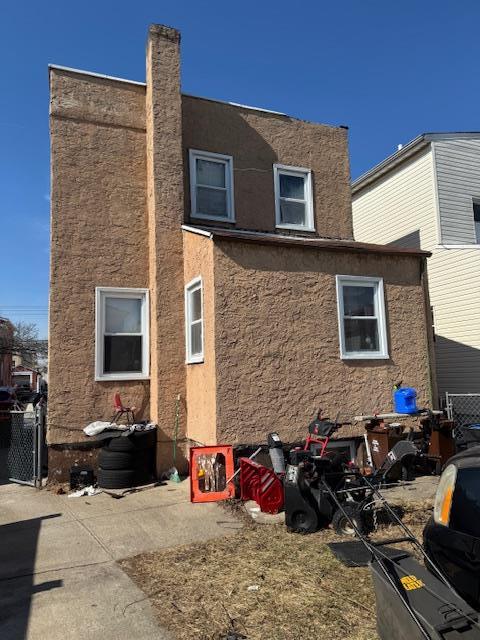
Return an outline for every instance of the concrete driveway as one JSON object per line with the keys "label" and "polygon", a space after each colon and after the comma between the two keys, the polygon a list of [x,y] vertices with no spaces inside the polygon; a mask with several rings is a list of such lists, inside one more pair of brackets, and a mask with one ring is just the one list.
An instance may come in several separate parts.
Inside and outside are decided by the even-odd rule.
{"label": "concrete driveway", "polygon": [[0,485],[0,639],[5,640],[98,640],[167,640],[170,636],[159,627],[143,594],[117,565],[115,561],[146,551],[186,544],[235,533],[242,525],[216,504],[190,504],[188,482],[178,484],[170,483],[117,499],[105,494],[81,498],[69,498],[33,488],[10,484]]}

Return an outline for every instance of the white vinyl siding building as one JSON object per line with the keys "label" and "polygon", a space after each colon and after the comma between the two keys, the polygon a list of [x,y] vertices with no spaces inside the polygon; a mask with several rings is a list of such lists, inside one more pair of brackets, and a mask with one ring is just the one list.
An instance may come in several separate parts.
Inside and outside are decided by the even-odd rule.
{"label": "white vinyl siding building", "polygon": [[480,393],[480,246],[477,242],[474,208],[475,199],[480,202],[480,133],[466,134],[424,134],[353,182],[353,219],[355,240],[419,247],[432,252],[432,256],[428,261],[429,290],[434,319],[437,381],[440,395],[446,393]]}

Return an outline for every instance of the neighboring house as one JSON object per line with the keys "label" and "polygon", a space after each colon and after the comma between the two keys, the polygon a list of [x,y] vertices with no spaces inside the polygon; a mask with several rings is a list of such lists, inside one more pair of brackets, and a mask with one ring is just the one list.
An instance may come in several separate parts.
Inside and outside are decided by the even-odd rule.
{"label": "neighboring house", "polygon": [[14,329],[12,324],[8,319],[0,318],[0,387],[5,386],[12,386],[12,380],[11,373],[12,371],[12,351],[13,335]]}
{"label": "neighboring house", "polygon": [[41,388],[42,376],[40,372],[33,368],[22,365],[16,365],[12,371],[12,384],[21,387],[29,387],[33,391],[39,392]]}
{"label": "neighboring house", "polygon": [[418,389],[420,405],[432,404],[426,284],[423,275],[427,253],[420,250],[362,244],[353,241],[347,131],[343,128],[315,124],[270,111],[182,94],[180,86],[179,32],[163,26],[151,26],[147,41],[147,84],[58,67],[50,67],[52,195],[48,442],[51,446],[50,473],[60,473],[82,454],[71,452],[86,439],[81,430],[91,421],[110,418],[114,391],[119,391],[124,402],[137,406],[137,415],[158,422],[158,469],[171,466],[177,395],[181,396],[179,447],[185,456],[191,443],[261,444],[274,429],[286,443],[301,440],[318,405],[331,417],[391,409],[392,385],[402,379]]}
{"label": "neighboring house", "polygon": [[421,135],[353,182],[353,217],[355,238],[360,241],[388,243],[396,246],[421,248],[433,253],[428,262],[429,288],[434,320],[437,377],[439,393],[480,393],[480,133],[427,133]]}

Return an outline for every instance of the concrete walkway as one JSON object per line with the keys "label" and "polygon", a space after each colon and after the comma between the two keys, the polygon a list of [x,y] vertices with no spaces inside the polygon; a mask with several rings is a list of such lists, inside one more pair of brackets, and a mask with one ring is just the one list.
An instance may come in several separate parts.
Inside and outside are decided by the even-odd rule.
{"label": "concrete walkway", "polygon": [[166,640],[170,637],[157,625],[146,597],[116,564],[116,560],[152,550],[191,543],[235,533],[242,525],[216,504],[190,504],[188,482],[179,485],[171,483],[116,499],[104,493],[93,497],[72,498],[13,484],[0,485],[0,639],[5,640],[66,640]]}

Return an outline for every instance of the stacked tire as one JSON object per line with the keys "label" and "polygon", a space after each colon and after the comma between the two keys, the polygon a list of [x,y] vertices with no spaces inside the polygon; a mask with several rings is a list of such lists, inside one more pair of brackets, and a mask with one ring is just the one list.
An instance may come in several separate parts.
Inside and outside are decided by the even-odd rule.
{"label": "stacked tire", "polygon": [[99,454],[97,482],[100,487],[108,489],[122,489],[148,483],[154,478],[155,472],[156,430],[140,431],[125,436],[121,436],[110,439],[107,444],[103,446]]}

